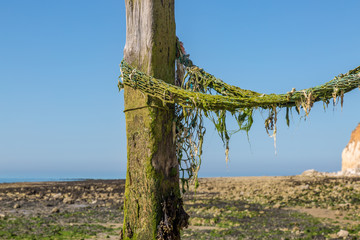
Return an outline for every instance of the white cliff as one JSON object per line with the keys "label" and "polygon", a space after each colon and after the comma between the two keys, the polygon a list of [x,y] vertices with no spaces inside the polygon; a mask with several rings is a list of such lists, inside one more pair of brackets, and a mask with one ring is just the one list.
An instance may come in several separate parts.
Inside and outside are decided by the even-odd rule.
{"label": "white cliff", "polygon": [[342,172],[359,172],[360,170],[360,124],[359,124],[356,129],[352,132],[350,140],[348,144],[345,148],[342,153]]}

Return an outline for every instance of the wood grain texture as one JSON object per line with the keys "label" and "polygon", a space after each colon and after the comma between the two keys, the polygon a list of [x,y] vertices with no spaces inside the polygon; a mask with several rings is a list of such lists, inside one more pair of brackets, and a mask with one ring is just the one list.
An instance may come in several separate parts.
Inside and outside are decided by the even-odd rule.
{"label": "wood grain texture", "polygon": [[[178,161],[176,157],[173,128],[174,112],[174,105],[163,106],[162,102],[145,95],[133,88],[125,87],[124,91],[127,143],[127,171],[124,208],[124,218],[123,239],[171,239],[180,239],[180,227],[184,225],[184,215],[179,187]],[[126,36],[126,44],[124,50],[124,58],[130,65],[155,77],[163,79],[170,83],[174,83],[175,71],[175,63],[176,43],[174,9],[174,0],[125,0],[126,8],[126,21],[127,25]],[[169,234],[164,233],[165,229],[170,230]]]}

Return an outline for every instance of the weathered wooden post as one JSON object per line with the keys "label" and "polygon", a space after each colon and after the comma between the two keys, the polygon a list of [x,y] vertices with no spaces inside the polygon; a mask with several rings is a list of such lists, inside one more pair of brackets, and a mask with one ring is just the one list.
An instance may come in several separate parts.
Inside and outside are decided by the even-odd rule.
{"label": "weathered wooden post", "polygon": [[[124,93],[127,142],[127,169],[124,210],[124,216],[123,239],[180,239],[180,229],[187,225],[188,215],[184,212],[179,187],[179,177],[178,162],[176,157],[173,127],[174,121],[174,105],[168,105],[164,106],[162,102],[146,95],[135,89],[125,86]],[[176,39],[174,9],[174,0],[125,0],[126,10],[126,43],[124,51],[124,60],[137,69],[155,77],[174,84],[175,71]]]}

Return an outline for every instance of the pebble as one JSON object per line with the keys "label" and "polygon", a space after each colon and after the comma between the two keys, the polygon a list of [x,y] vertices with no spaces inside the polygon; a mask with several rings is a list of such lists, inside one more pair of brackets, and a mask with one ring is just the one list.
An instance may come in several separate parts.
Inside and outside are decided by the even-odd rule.
{"label": "pebble", "polygon": [[68,197],[64,198],[63,203],[66,204],[73,204],[74,202],[75,201],[71,198]]}
{"label": "pebble", "polygon": [[57,207],[54,207],[51,211],[51,213],[59,213],[60,211],[61,210]]}
{"label": "pebble", "polygon": [[281,208],[281,204],[280,203],[276,203],[278,204],[273,205],[273,208],[277,209]]}
{"label": "pebble", "polygon": [[349,233],[348,231],[344,230],[340,230],[337,234],[338,237],[340,237],[344,238],[348,237]]}
{"label": "pebble", "polygon": [[337,210],[336,212],[335,210],[335,215],[340,216],[344,215],[343,214],[341,211]]}
{"label": "pebble", "polygon": [[58,194],[53,194],[53,196],[51,196],[55,199],[58,199],[62,197],[62,194],[60,193],[56,193]]}
{"label": "pebble", "polygon": [[13,207],[15,209],[17,209],[21,207],[20,204],[16,203]]}
{"label": "pebble", "polygon": [[305,185],[303,185],[299,186],[299,189],[302,190],[308,190],[309,189],[309,185],[307,184]]}

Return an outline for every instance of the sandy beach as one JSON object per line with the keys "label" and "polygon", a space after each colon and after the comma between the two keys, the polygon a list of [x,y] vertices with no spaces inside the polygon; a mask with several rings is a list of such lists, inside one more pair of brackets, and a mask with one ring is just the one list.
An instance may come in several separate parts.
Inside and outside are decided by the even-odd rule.
{"label": "sandy beach", "polygon": [[[190,217],[190,227],[182,232],[182,239],[360,239],[360,177],[298,176],[289,176],[285,177],[250,177],[204,178],[200,179],[200,185],[195,194],[192,187],[184,196],[185,208]],[[119,239],[119,232],[122,227],[123,217],[123,197],[125,180],[86,180],[84,181],[62,182],[22,183],[8,183],[0,184],[0,239]]]}

